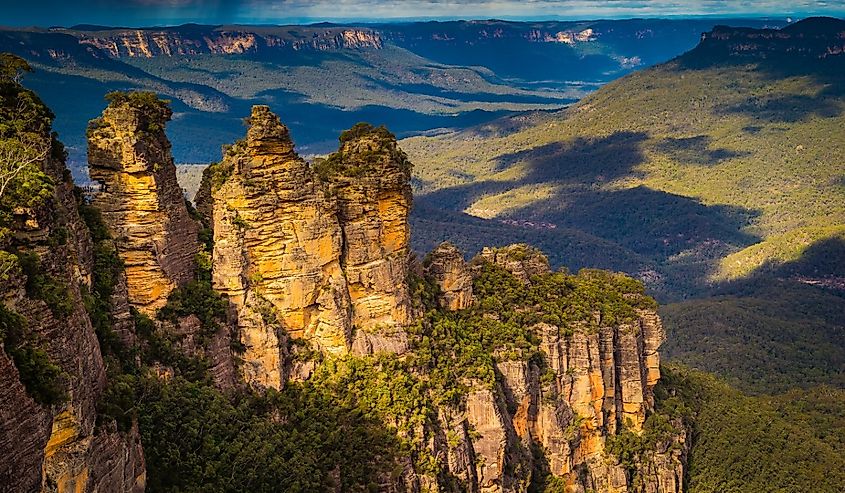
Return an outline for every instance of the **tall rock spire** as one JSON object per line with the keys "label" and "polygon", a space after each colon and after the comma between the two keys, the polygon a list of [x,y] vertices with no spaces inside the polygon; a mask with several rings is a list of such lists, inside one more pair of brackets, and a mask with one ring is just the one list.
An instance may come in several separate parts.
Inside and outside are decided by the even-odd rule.
{"label": "tall rock spire", "polygon": [[376,128],[366,124],[359,124],[342,134],[340,148],[322,164],[333,195],[337,197],[340,220],[344,235],[343,266],[346,273],[353,310],[353,325],[366,333],[410,324],[412,318],[410,298],[406,277],[408,270],[410,231],[408,220],[412,199],[410,183],[411,165],[403,151],[399,148],[394,136],[383,127]]}
{"label": "tall rock spire", "polygon": [[237,311],[240,338],[245,347],[243,372],[247,381],[264,386],[280,387],[286,378],[287,338],[306,341],[311,348],[328,354],[398,352],[407,350],[407,336],[403,329],[413,321],[407,280],[409,248],[410,164],[397,145],[394,136],[382,128],[359,125],[341,135],[341,150],[311,166],[296,154],[287,129],[266,106],[255,106],[247,121],[249,128],[246,138],[226,149],[222,162],[207,169],[198,198],[205,215],[211,213],[214,233],[213,280],[215,288],[226,295]]}
{"label": "tall rock spire", "polygon": [[177,180],[170,144],[164,132],[165,123],[171,118],[172,110],[152,93],[131,93],[114,96],[100,118],[90,121],[88,132],[88,156],[90,177],[104,187],[94,200],[117,243],[118,251],[126,266],[130,302],[142,312],[152,314],[166,303],[167,297],[174,288],[191,280],[194,273],[194,258],[198,250],[197,225],[189,215]]}
{"label": "tall rock spire", "polygon": [[287,129],[266,106],[255,106],[249,119],[247,137],[227,150],[222,162],[212,167],[207,174],[213,200],[213,224],[215,244],[213,258],[213,280],[215,288],[228,297],[237,310],[241,340],[246,348],[243,371],[247,382],[279,388],[284,380],[284,358],[287,351],[287,336],[308,341],[314,348],[332,354],[342,354],[348,351],[351,335],[350,306],[345,277],[341,268],[342,236],[337,216],[337,205],[317,182],[308,164],[296,154]]}

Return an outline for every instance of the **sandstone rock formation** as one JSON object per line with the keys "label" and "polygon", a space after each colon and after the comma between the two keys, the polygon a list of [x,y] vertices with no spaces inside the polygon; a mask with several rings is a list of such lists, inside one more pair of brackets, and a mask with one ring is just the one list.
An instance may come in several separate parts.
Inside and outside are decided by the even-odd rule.
{"label": "sandstone rock formation", "polygon": [[[547,376],[534,362],[515,360],[496,363],[501,382],[492,390],[481,388],[470,393],[462,411],[441,425],[450,430],[459,430],[463,427],[473,430],[466,443],[459,442],[447,448],[449,473],[467,482],[470,492],[527,491],[527,479],[532,471],[545,470],[564,481],[567,492],[619,493],[632,491],[655,492],[680,492],[683,484],[684,436],[675,437],[671,443],[661,444],[638,469],[639,481],[635,484],[607,447],[607,441],[625,427],[636,432],[642,429],[646,414],[653,409],[652,389],[658,372],[656,355],[649,353],[665,336],[654,312],[642,312],[636,324],[604,327],[597,334],[578,330],[566,336],[561,328],[545,324],[533,328],[542,338],[541,349],[549,365]],[[474,457],[474,470],[468,474],[462,457]],[[541,456],[526,455],[525,450],[541,450]]]}
{"label": "sandstone rock formation", "polygon": [[[60,491],[143,492],[145,483],[144,461],[137,428],[123,433],[97,423],[97,404],[106,386],[106,374],[101,350],[81,293],[91,288],[93,267],[92,244],[86,225],[79,216],[71,182],[60,152],[54,152],[42,164],[42,170],[53,182],[51,199],[34,208],[22,210],[14,234],[18,258],[27,255],[35,262],[29,269],[10,269],[0,291],[0,300],[6,313],[15,312],[21,319],[3,317],[4,330],[18,332],[17,339],[26,338],[30,347],[42,351],[62,374],[56,382],[64,392],[52,405],[36,402],[31,379],[36,368],[15,366],[13,346],[22,342],[11,340],[8,331],[0,353],[0,490],[11,492]],[[45,140],[50,133],[44,128]]]}
{"label": "sandstone rock formation", "polygon": [[343,237],[337,214],[337,205],[317,181],[307,163],[296,154],[287,130],[266,106],[256,106],[250,118],[247,138],[228,150],[222,162],[213,168],[213,228],[214,232],[213,279],[215,288],[228,297],[236,311],[241,340],[246,347],[244,373],[247,382],[279,388],[284,380],[284,359],[287,352],[286,336],[310,341],[314,347],[331,354],[347,353],[351,340],[350,300],[341,263]]}
{"label": "sandstone rock formation", "polygon": [[177,182],[169,141],[164,133],[164,126],[171,116],[171,110],[151,94],[151,99],[127,98],[113,100],[102,116],[89,123],[88,169],[92,179],[101,183],[102,191],[96,195],[94,203],[100,210],[117,243],[118,251],[126,266],[127,286],[130,303],[143,313],[152,314],[166,303],[167,296],[175,287],[192,280],[194,272],[194,258],[198,250],[196,223],[190,218]]}
{"label": "sandstone rock formation", "polygon": [[[458,406],[439,409],[437,425],[448,438],[432,441],[431,454],[443,458],[450,475],[460,481],[464,490],[477,492],[528,491],[528,478],[543,471],[560,480],[566,491],[579,493],[666,492],[682,492],[685,455],[688,445],[683,431],[656,445],[637,466],[635,477],[609,450],[609,442],[620,433],[642,433],[646,418],[654,409],[653,389],[660,377],[658,349],[665,337],[659,316],[652,309],[638,309],[629,321],[602,320],[600,311],[595,313],[595,324],[578,323],[559,326],[543,322],[524,329],[539,337],[542,360],[502,358],[494,364],[498,375],[492,388],[486,384],[471,385],[465,400]],[[533,276],[549,273],[548,263],[540,252],[525,245],[512,245],[504,248],[486,249],[472,263],[472,270],[477,276],[486,262],[495,263],[526,283]],[[461,270],[435,267],[462,258],[457,250],[449,244],[438,247],[428,258],[427,276],[442,285],[443,273]]]}
{"label": "sandstone rock formation", "polygon": [[241,342],[245,345],[243,373],[249,383],[278,388],[283,385],[287,373],[288,337],[307,341],[313,348],[327,354],[401,352],[407,349],[407,335],[402,328],[413,321],[407,281],[409,251],[410,165],[391,134],[382,129],[359,126],[344,134],[340,150],[312,168],[296,154],[287,129],[266,106],[255,106],[250,117],[247,137],[227,150],[222,162],[207,169],[196,201],[201,214],[210,216],[214,234],[213,279],[215,288],[228,297],[236,313]]}
{"label": "sandstone rock formation", "polygon": [[[619,434],[641,435],[654,408],[653,388],[660,378],[658,349],[665,335],[652,301],[612,274],[552,275],[544,254],[525,244],[486,249],[468,265],[456,247],[443,242],[413,274],[429,277],[417,287],[439,286],[440,300],[413,300],[409,282],[410,163],[387,130],[360,123],[342,135],[339,151],[311,166],[296,154],[287,129],[266,105],[253,107],[246,138],[227,149],[221,162],[208,168],[197,200],[200,214],[214,227],[211,281],[227,302],[209,293],[206,270],[194,275],[198,225],[190,218],[178,188],[163,125],[171,115],[165,104],[142,95],[117,97],[90,129],[91,175],[105,186],[95,200],[114,239],[89,234],[58,152],[42,166],[53,184],[51,198],[38,207],[15,209],[14,251],[30,255],[29,268],[4,268],[0,328],[24,328],[60,371],[65,395],[47,404],[35,393],[13,351],[0,350],[0,486],[5,491],[142,492],[146,482],[138,423],[119,432],[113,419],[98,424],[98,403],[106,390],[109,341],[92,325],[90,288],[102,277],[102,247],[122,257],[127,270],[112,269],[112,289],[99,300],[117,339],[126,347],[143,346],[147,331],[162,331],[174,352],[211,363],[207,375],[221,388],[234,388],[239,378],[258,388],[282,388],[287,380],[312,378],[322,357],[398,353],[393,369],[415,384],[410,397],[413,419],[397,415],[391,425],[438,466],[421,468],[410,456],[396,463],[402,471],[376,480],[383,491],[527,492],[532,480],[547,473],[570,493],[682,492],[687,439],[684,430],[661,438],[640,454],[638,464],[622,463],[611,451]],[[565,291],[581,282],[599,285],[610,275],[614,307],[623,306],[624,316],[597,301],[575,318],[543,312],[549,291],[530,291],[563,279],[556,289]],[[204,285],[202,304],[217,301],[216,309],[189,313],[170,304],[144,331],[136,329],[131,305],[151,315],[164,305],[174,289],[191,281],[171,299]],[[488,281],[473,285],[473,276],[504,274],[490,263],[513,274],[500,299]],[[430,342],[452,332],[457,334],[446,349]],[[243,344],[242,364],[235,366],[230,348]],[[207,312],[219,319],[227,303],[229,319],[209,326]],[[176,371],[156,359],[151,369],[166,375]],[[444,324],[426,341],[425,324]],[[495,332],[481,332],[490,321],[503,323]],[[11,256],[8,244],[1,244],[4,263]],[[380,402],[393,388],[376,388]],[[501,337],[511,346],[478,340]],[[487,301],[505,310],[481,310]],[[432,396],[433,388],[449,396]],[[522,306],[513,298],[532,300]]]}
{"label": "sandstone rock formation", "polygon": [[499,248],[485,247],[479,255],[479,258],[504,268],[510,272],[518,279],[524,282],[529,282],[532,276],[544,274],[550,272],[550,266],[547,257],[539,250],[526,244],[515,244]]}
{"label": "sandstone rock formation", "polygon": [[455,246],[447,242],[443,242],[425,258],[425,273],[437,282],[440,289],[440,303],[442,307],[452,311],[466,308],[472,305],[473,300],[472,285],[472,278],[462,254]]}
{"label": "sandstone rock formation", "polygon": [[344,238],[341,262],[347,279],[353,311],[352,324],[356,329],[365,333],[409,325],[412,321],[411,302],[406,278],[408,271],[410,231],[408,220],[411,204],[410,172],[411,165],[397,144],[395,137],[382,127],[374,128],[365,124],[359,124],[342,134],[340,148],[323,163],[331,194],[337,198],[339,218]]}

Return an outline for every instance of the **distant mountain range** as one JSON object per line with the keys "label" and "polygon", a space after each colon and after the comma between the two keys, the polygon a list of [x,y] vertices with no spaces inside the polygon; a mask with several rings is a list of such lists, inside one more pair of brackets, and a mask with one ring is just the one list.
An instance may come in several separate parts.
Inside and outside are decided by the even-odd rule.
{"label": "distant mountain range", "polygon": [[175,118],[170,130],[177,162],[207,162],[219,160],[219,146],[236,138],[242,130],[241,121],[253,103],[266,103],[285,117],[303,153],[323,153],[334,147],[334,136],[358,121],[386,124],[401,137],[442,129],[459,129],[486,122],[517,111],[558,109],[572,103],[600,85],[636,69],[667,60],[696,45],[702,33],[719,23],[753,27],[778,27],[784,23],[756,20],[669,20],[649,19],[581,22],[535,22],[475,21],[356,25],[321,24],[306,26],[186,26],[140,29],[78,26],[68,29],[0,29],[0,51],[9,51],[28,59],[37,70],[27,77],[26,84],[39,92],[57,114],[56,128],[70,149],[72,168],[84,166],[84,122],[100,113],[105,92],[120,89],[150,89],[174,100]]}

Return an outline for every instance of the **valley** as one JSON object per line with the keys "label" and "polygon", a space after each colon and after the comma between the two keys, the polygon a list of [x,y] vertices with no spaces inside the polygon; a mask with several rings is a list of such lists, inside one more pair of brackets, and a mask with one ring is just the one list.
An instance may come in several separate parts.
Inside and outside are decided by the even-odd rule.
{"label": "valley", "polygon": [[698,47],[668,63],[637,72],[608,84],[565,111],[517,115],[454,133],[406,139],[401,143],[417,166],[418,201],[417,238],[446,237],[471,253],[484,244],[526,239],[550,252],[552,263],[574,270],[594,266],[627,272],[639,278],[662,303],[670,335],[666,349],[668,358],[718,373],[745,389],[759,391],[841,381],[844,369],[841,315],[845,310],[841,281],[845,276],[845,190],[842,183],[845,142],[843,108],[845,61],[838,36],[843,21],[813,18],[782,29],[779,36],[759,35],[767,31],[719,28],[706,35]]}
{"label": "valley", "polygon": [[178,492],[594,493],[841,492],[845,481],[845,20],[815,16],[797,22],[706,18],[561,22],[457,21],[280,26],[202,25],[139,29],[98,26],[0,29],[0,346],[0,491],[109,493]]}
{"label": "valley", "polygon": [[[39,92],[57,115],[56,128],[69,149],[70,165],[78,180],[85,180],[85,121],[95,117],[104,95],[113,90],[145,89],[154,91],[174,101],[175,119],[169,130],[177,163],[208,163],[218,160],[220,145],[237,137],[242,129],[241,119],[255,102],[269,105],[284,115],[303,155],[316,155],[332,150],[336,134],[360,121],[386,125],[400,137],[471,127],[518,111],[559,109],[573,103],[602,84],[631,71],[670,59],[696,44],[701,34],[720,21],[714,20],[648,20],[528,23],[488,21],[353,25],[280,26],[276,27],[189,25],[158,29],[112,29],[95,26],[43,29],[0,29],[0,50],[13,52],[27,59],[36,70],[28,76],[28,85]],[[782,21],[735,19],[724,21],[747,26],[782,25]]]}

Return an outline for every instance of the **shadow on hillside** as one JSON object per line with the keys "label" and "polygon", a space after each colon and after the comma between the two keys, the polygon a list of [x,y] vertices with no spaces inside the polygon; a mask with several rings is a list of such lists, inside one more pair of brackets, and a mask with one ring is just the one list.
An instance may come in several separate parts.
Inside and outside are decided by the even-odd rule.
{"label": "shadow on hillside", "polygon": [[777,123],[794,123],[806,120],[813,117],[826,118],[833,118],[843,114],[843,103],[832,96],[821,95],[813,96],[802,94],[789,94],[770,98],[766,96],[761,97],[753,96],[738,104],[724,106],[716,110],[722,115],[743,114],[750,116],[756,119]]}
{"label": "shadow on hillside", "polygon": [[765,263],[748,276],[754,278],[773,276],[779,278],[798,279],[809,284],[835,288],[845,291],[845,239],[838,237],[830,237],[818,241],[809,246],[798,259],[784,263]]}
{"label": "shadow on hillside", "polygon": [[806,387],[823,384],[845,387],[845,334],[842,329],[842,316],[845,311],[845,238],[835,237],[814,242],[797,260],[784,263],[767,263],[743,278],[720,283],[691,300],[662,306],[661,311],[669,339],[661,348],[661,355],[667,359],[718,374],[746,390],[763,393],[780,391],[797,386]]}
{"label": "shadow on hillside", "polygon": [[796,259],[785,262],[769,260],[744,276],[714,284],[696,296],[700,298],[725,295],[738,296],[759,296],[763,293],[769,293],[778,286],[807,290],[811,291],[816,288],[845,298],[845,236],[834,236],[815,241]]}
{"label": "shadow on hillside", "polygon": [[649,137],[645,132],[620,131],[605,137],[580,137],[564,142],[556,142],[537,147],[500,156],[496,161],[494,169],[499,172],[519,163],[528,163],[528,173],[523,181],[527,183],[540,183],[552,180],[558,181],[597,182],[609,181],[631,174],[636,166],[645,161],[640,145]]}
{"label": "shadow on hillside", "polygon": [[548,115],[566,111],[564,108],[560,110],[538,110],[527,112],[519,112],[515,114],[462,130],[459,134],[469,137],[482,138],[490,138],[501,137],[512,134],[520,130],[532,127],[541,123]]}
{"label": "shadow on hillside", "polygon": [[670,156],[674,161],[684,164],[690,164],[704,166],[710,166],[718,164],[724,160],[747,156],[749,152],[738,152],[726,149],[711,149],[711,138],[706,135],[698,135],[698,136],[682,138],[667,138],[656,146],[658,150]]}
{"label": "shadow on hillside", "polygon": [[[740,248],[756,243],[760,239],[741,230],[760,213],[747,209],[725,205],[708,206],[694,199],[641,186],[633,188],[617,190],[586,190],[543,200],[508,214],[515,217],[523,217],[550,222],[559,226],[573,228],[618,244],[637,253],[662,260],[688,251],[697,256],[707,251],[714,244]],[[564,208],[559,207],[560,202],[566,204]]]}
{"label": "shadow on hillside", "polygon": [[[645,160],[641,147],[647,136],[640,132],[618,132],[603,138],[581,138],[566,142],[555,143],[503,156],[498,159],[498,169],[505,169],[518,163],[525,167],[524,177],[511,181],[483,181],[440,190],[420,196],[417,201],[424,207],[457,211],[465,210],[482,197],[526,186],[552,183],[559,186],[553,194],[502,214],[496,219],[509,221],[529,228],[558,230],[562,236],[574,230],[596,239],[593,264],[607,264],[598,260],[608,244],[613,244],[630,253],[660,262],[685,251],[706,256],[717,250],[742,248],[760,240],[742,230],[760,212],[739,207],[703,204],[695,199],[640,186],[632,188],[614,189],[602,186],[608,182],[637,175],[636,167]],[[706,140],[693,138],[665,144],[677,152],[686,152],[685,147],[707,146]],[[699,159],[704,162],[729,157],[728,151],[714,150]]]}
{"label": "shadow on hillside", "polygon": [[494,166],[495,171],[503,171],[519,164],[525,164],[525,174],[518,179],[501,181],[493,180],[479,181],[434,191],[418,197],[419,201],[433,207],[461,212],[486,195],[502,193],[521,186],[553,182],[578,186],[588,186],[593,183],[608,181],[632,174],[634,168],[645,161],[640,145],[648,137],[643,132],[618,132],[606,137],[594,138],[580,138],[567,142],[557,142],[526,150],[503,155],[496,159]]}

